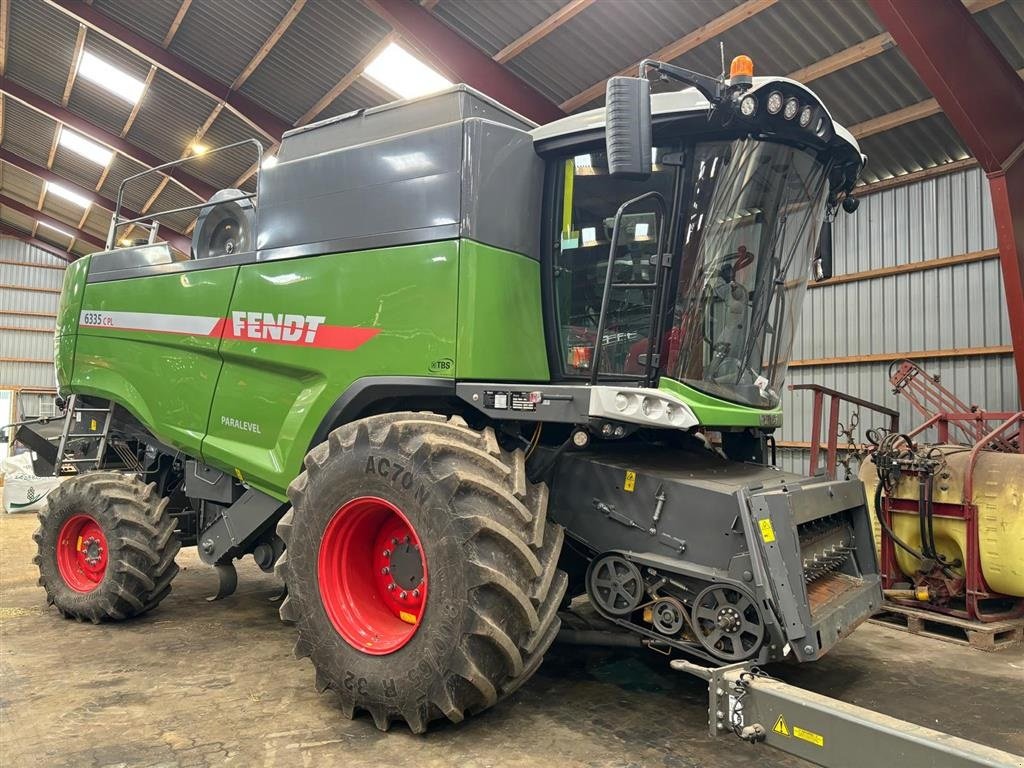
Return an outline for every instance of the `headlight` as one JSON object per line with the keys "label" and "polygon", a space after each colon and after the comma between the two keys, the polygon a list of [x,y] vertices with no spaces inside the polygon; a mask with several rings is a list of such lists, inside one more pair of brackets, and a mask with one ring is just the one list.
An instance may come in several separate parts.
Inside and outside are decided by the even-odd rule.
{"label": "headlight", "polygon": [[799,121],[799,125],[804,128],[807,128],[810,124],[813,112],[811,106],[805,106],[800,113]]}
{"label": "headlight", "polygon": [[785,103],[783,115],[788,120],[792,120],[796,115],[799,109],[799,102],[794,98],[790,98]]}
{"label": "headlight", "polygon": [[778,91],[774,91],[769,94],[766,104],[767,111],[771,114],[777,114],[782,109],[783,103],[783,95]]}
{"label": "headlight", "polygon": [[641,410],[644,416],[651,419],[659,419],[662,415],[665,405],[662,401],[656,398],[648,397],[644,397],[641,403]]}
{"label": "headlight", "polygon": [[743,116],[747,117],[751,117],[755,114],[757,107],[757,102],[755,97],[751,95],[747,95],[740,101],[740,111]]}
{"label": "headlight", "polygon": [[629,404],[629,399],[626,394],[621,393],[617,393],[615,397],[615,405],[618,411],[625,411]]}

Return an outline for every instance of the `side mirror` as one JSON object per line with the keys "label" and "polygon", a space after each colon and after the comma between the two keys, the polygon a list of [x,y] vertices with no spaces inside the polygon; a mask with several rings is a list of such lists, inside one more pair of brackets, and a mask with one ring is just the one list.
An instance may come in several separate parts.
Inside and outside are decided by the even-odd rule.
{"label": "side mirror", "polygon": [[606,95],[606,146],[609,174],[614,177],[642,180],[650,176],[652,169],[652,136],[650,90],[650,82],[644,78],[617,76],[607,80]]}
{"label": "side mirror", "polygon": [[822,224],[814,260],[815,272],[815,281],[822,281],[830,279],[833,275],[832,221],[826,219]]}

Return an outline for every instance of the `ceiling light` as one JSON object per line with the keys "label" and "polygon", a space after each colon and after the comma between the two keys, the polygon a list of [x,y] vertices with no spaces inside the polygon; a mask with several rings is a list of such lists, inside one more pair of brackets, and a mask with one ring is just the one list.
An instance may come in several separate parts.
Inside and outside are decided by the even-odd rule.
{"label": "ceiling light", "polygon": [[391,43],[363,70],[367,76],[402,98],[412,98],[436,92],[451,86],[453,83],[395,43]]}
{"label": "ceiling light", "polygon": [[113,156],[113,152],[79,134],[72,132],[66,128],[62,128],[58,144],[101,166],[107,166]]}
{"label": "ceiling light", "polygon": [[73,237],[72,233],[62,228],[46,222],[40,220],[39,225],[49,229],[69,238]]}
{"label": "ceiling light", "polygon": [[201,155],[207,152],[209,148],[205,145],[198,142],[193,142],[189,148],[194,155]]}
{"label": "ceiling light", "polygon": [[278,157],[275,155],[268,155],[262,160],[261,167],[264,170],[272,168],[278,164]]}
{"label": "ceiling light", "polygon": [[87,51],[83,51],[78,70],[78,75],[96,84],[133,105],[138,103],[145,88],[145,83],[121,70]]}
{"label": "ceiling light", "polygon": [[91,201],[82,195],[67,188],[62,185],[47,181],[46,188],[47,193],[51,193],[80,207],[84,208],[90,205]]}

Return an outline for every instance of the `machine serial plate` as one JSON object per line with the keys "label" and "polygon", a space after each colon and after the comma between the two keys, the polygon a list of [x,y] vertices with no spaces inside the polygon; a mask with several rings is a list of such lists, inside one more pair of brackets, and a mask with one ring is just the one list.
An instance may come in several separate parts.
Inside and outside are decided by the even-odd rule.
{"label": "machine serial plate", "polygon": [[485,408],[500,410],[527,411],[537,411],[537,401],[531,397],[531,393],[526,392],[485,390],[484,395],[484,404]]}

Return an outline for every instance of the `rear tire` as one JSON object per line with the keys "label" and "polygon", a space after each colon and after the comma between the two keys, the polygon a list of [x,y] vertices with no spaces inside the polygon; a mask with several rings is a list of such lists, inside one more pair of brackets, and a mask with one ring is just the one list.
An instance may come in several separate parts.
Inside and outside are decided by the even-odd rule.
{"label": "rear tire", "polygon": [[[385,731],[393,721],[404,720],[413,732],[422,733],[430,721],[445,717],[454,722],[488,708],[520,686],[536,671],[560,627],[557,611],[568,579],[557,567],[563,529],[546,521],[547,487],[527,482],[523,451],[502,451],[492,430],[474,431],[462,420],[429,413],[397,413],[370,417],[337,429],[305,458],[305,470],[288,488],[292,506],[276,529],[288,547],[277,566],[289,593],[281,608],[281,618],[297,624],[296,656],[312,658],[318,690],[334,690],[346,715],[368,710],[378,728]],[[344,558],[322,549],[336,546],[338,519],[373,504],[381,527],[409,525],[410,536],[400,564],[403,584],[416,569],[413,551],[422,555],[422,603],[407,633],[376,632],[384,620],[379,609],[393,599],[393,592],[380,592],[380,543],[361,559],[369,570],[356,589],[344,583],[358,581],[346,558],[358,557],[359,547],[351,547]],[[374,615],[360,636],[359,615]],[[352,532],[367,524],[358,518],[345,529]],[[338,620],[338,593],[347,618]],[[363,539],[379,543],[381,534],[367,533]],[[385,533],[385,550],[394,541]],[[353,640],[364,637],[362,649]]]}
{"label": "rear tire", "polygon": [[149,611],[168,595],[172,580],[179,570],[174,559],[181,546],[175,534],[175,521],[166,511],[168,500],[156,497],[154,484],[146,485],[134,477],[111,472],[93,472],[66,480],[49,494],[47,507],[38,514],[40,526],[33,535],[39,551],[34,558],[40,572],[39,584],[45,588],[48,604],[55,605],[64,617],[96,623],[107,620],[124,620]]}

